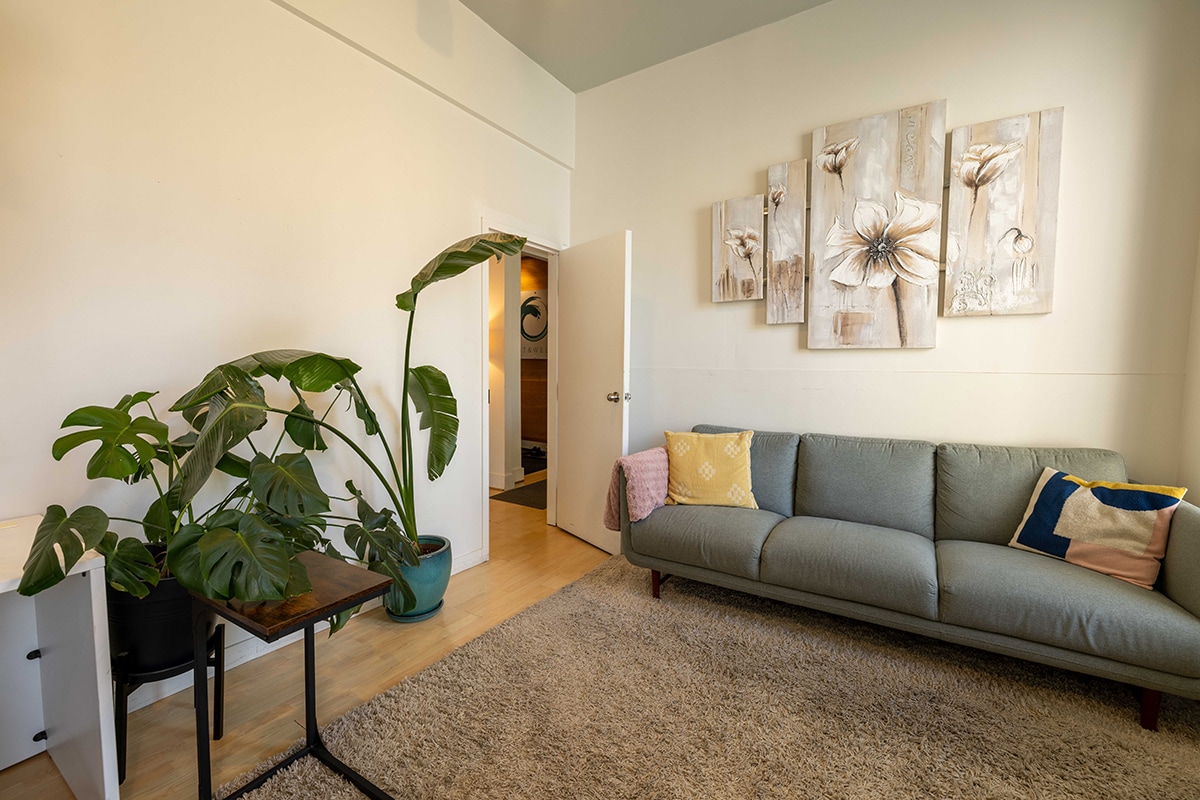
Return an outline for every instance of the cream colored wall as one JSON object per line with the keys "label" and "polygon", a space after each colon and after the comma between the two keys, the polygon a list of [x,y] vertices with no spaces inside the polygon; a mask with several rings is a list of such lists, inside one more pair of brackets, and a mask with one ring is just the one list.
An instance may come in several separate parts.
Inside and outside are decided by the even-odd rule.
{"label": "cream colored wall", "polygon": [[[72,507],[101,500],[110,511],[140,517],[149,496],[119,505],[128,487],[85,482],[83,449],[55,464],[49,450],[66,413],[84,403],[114,404],[125,392],[158,388],[169,405],[214,365],[254,351],[279,347],[319,349],[351,357],[364,367],[362,378],[396,443],[404,315],[393,303],[413,273],[448,243],[479,232],[484,210],[505,214],[567,238],[569,171],[525,142],[516,123],[486,119],[501,94],[536,103],[521,114],[571,121],[574,102],[508,68],[490,71],[487,60],[506,47],[496,34],[482,53],[462,46],[488,34],[457,31],[460,8],[431,32],[412,19],[387,18],[405,42],[441,37],[432,45],[466,85],[474,74],[488,87],[493,105],[468,112],[475,94],[445,99],[459,84],[432,91],[347,43],[345,39],[269,0],[122,0],[59,2],[0,0],[0,319],[1,409],[0,519],[41,512],[51,502]],[[459,569],[483,558],[485,508],[484,379],[486,344],[484,270],[477,270],[421,294],[414,362],[436,364],[449,375],[459,400],[462,425],[456,459],[439,482],[417,486],[421,529],[451,537]],[[363,469],[323,469],[333,493],[346,476],[370,484]]]}
{"label": "cream colored wall", "polygon": [[403,71],[428,87],[568,167],[574,163],[574,94],[456,0],[273,0],[280,6],[310,17]]}
{"label": "cream colored wall", "polygon": [[[659,443],[662,431],[710,422],[761,428],[980,442],[1104,446],[1123,451],[1138,480],[1172,481],[1179,475],[1185,358],[1200,221],[1200,150],[1194,146],[1200,118],[1199,6],[1174,0],[1018,0],[1004,4],[942,0],[839,0],[581,94],[577,98],[576,169],[572,177],[572,241],[583,241],[623,227],[635,230],[631,448]],[[808,351],[802,326],[767,326],[762,303],[710,303],[710,203],[764,191],[767,165],[811,155],[811,132],[815,127],[946,97],[949,127],[1062,105],[1065,113],[1054,313],[1047,316],[939,319],[937,348],[929,351]]]}
{"label": "cream colored wall", "polygon": [[[1188,343],[1180,436],[1182,451],[1179,481],[1183,486],[1200,487],[1200,393],[1200,324],[1193,324]],[[1192,303],[1192,321],[1200,320],[1200,280],[1194,286],[1194,297]],[[1200,503],[1200,499],[1195,496],[1188,498],[1191,502]],[[1200,254],[1195,268],[1200,275]]]}

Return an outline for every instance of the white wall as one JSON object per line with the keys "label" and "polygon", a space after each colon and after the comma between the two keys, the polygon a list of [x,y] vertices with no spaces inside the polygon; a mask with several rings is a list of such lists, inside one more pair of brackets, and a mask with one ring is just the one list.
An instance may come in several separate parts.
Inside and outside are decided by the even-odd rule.
{"label": "white wall", "polygon": [[[483,208],[567,237],[569,170],[481,111],[463,110],[470,97],[450,101],[319,26],[268,0],[122,0],[58,2],[0,0],[0,362],[5,377],[0,382],[0,519],[42,512],[50,502],[73,508],[88,502],[140,517],[150,497],[122,485],[84,480],[85,447],[56,464],[49,451],[64,415],[81,404],[114,404],[126,391],[161,389],[165,408],[215,365],[257,350],[294,346],[349,356],[363,366],[362,379],[396,444],[404,315],[393,303],[412,275],[447,244],[480,231]],[[442,480],[416,488],[421,530],[451,537],[459,569],[483,558],[485,511],[484,380],[486,344],[484,269],[423,292],[416,324],[415,363],[433,363],[448,373],[460,402],[459,451]],[[544,103],[521,113],[542,116],[552,125],[573,117],[573,101],[491,75],[490,92]],[[464,74],[487,74],[501,40],[492,49],[442,52]],[[338,468],[321,469],[328,491],[339,493],[345,476],[368,485],[368,476],[345,456],[334,456]],[[442,24],[434,33],[453,38],[456,28]],[[420,41],[428,32],[419,27],[404,37]],[[418,435],[418,461],[425,456],[423,433]]]}
{"label": "white wall", "polygon": [[[623,227],[635,230],[631,448],[660,443],[662,431],[708,422],[773,429],[1000,443],[1104,446],[1121,450],[1138,480],[1171,482],[1178,475],[1185,361],[1200,218],[1200,151],[1194,144],[1200,116],[1200,6],[1180,0],[1019,0],[1005,4],[943,0],[839,0],[586,92],[577,97],[576,169],[572,177],[572,241],[583,241]],[[810,155],[813,128],[939,98],[948,99],[948,128],[1056,106],[1066,107],[1054,311],[1048,316],[939,319],[937,348],[929,351],[808,351],[803,326],[767,326],[762,303],[710,303],[710,203],[764,191],[767,165]]]}

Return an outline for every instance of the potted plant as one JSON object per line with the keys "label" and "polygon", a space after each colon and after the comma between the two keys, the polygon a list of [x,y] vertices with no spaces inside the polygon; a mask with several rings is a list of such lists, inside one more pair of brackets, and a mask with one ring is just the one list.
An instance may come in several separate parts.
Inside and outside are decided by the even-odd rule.
{"label": "potted plant", "polygon": [[[114,407],[87,406],[69,414],[62,426],[82,428],[59,438],[51,449],[56,460],[83,444],[98,443],[86,469],[88,478],[152,483],[155,496],[141,519],[111,516],[91,505],[69,513],[58,504],[48,507],[31,547],[19,591],[29,596],[58,583],[88,549],[104,554],[110,588],[144,598],[163,578],[172,577],[184,588],[215,599],[249,602],[285,599],[311,589],[298,553],[311,549],[345,560],[325,534],[338,526],[355,559],[395,580],[388,611],[398,614],[414,610],[419,602],[401,568],[421,566],[413,484],[413,444],[408,399],[401,406],[401,464],[397,466],[389,443],[355,376],[360,367],[349,359],[295,349],[259,352],[217,367],[169,408],[180,415],[188,430],[174,438],[151,404],[152,392],[124,396]],[[458,427],[457,406],[444,373],[431,366],[410,367],[414,311],[418,294],[425,286],[459,274],[494,255],[519,253],[525,240],[499,233],[465,239],[439,254],[413,278],[411,288],[396,300],[410,314],[405,343],[404,386],[430,435],[427,472],[431,480],[441,475],[455,452]],[[326,438],[335,439],[358,456],[386,494],[392,507],[375,510],[351,480],[345,483],[354,516],[335,514],[308,455],[327,448]],[[390,472],[386,475],[356,440],[328,421],[329,409],[347,396],[366,436],[379,441]],[[234,480],[221,499],[204,509],[195,505],[201,489],[219,472]],[[297,401],[290,409],[269,404],[260,378],[288,383]],[[252,440],[272,415],[284,423],[270,448]],[[324,413],[317,415],[308,402],[337,389]],[[108,531],[112,520],[133,527],[133,536]],[[348,614],[332,621],[335,630],[345,624]],[[150,415],[132,416],[143,405]]]}
{"label": "potted plant", "polygon": [[[114,407],[90,406],[71,412],[62,427],[80,428],[57,439],[51,453],[58,460],[79,446],[96,444],[86,476],[153,485],[153,499],[140,519],[112,516],[91,505],[72,512],[51,504],[36,533],[18,591],[31,596],[59,582],[85,551],[93,549],[105,556],[109,589],[145,599],[164,582],[217,599],[250,602],[284,599],[310,590],[306,572],[295,556],[308,549],[345,559],[326,536],[329,527],[341,527],[355,558],[402,582],[399,564],[406,559],[417,564],[416,549],[389,512],[375,512],[351,482],[346,483],[357,517],[336,515],[310,461],[310,453],[327,449],[325,438],[339,439],[363,460],[395,502],[395,493],[385,476],[356,441],[326,420],[331,407],[348,394],[368,436],[378,436],[387,452],[387,443],[354,376],[361,369],[349,359],[297,350],[277,350],[254,354],[217,367],[169,409],[179,414],[187,430],[174,438],[151,402],[157,393],[145,392],[125,396]],[[297,398],[293,408],[278,408],[269,403],[260,380],[265,375],[288,383]],[[223,497],[203,509],[196,506],[201,489],[221,472],[233,478]],[[272,414],[284,420],[270,447],[253,440]],[[321,417],[314,413],[308,401],[337,389]],[[188,597],[180,588],[163,588],[182,603],[181,619],[188,619]],[[181,634],[182,660],[191,659],[186,623]],[[113,521],[133,529],[122,536],[108,529]],[[138,608],[117,598],[115,607]],[[134,416],[144,406],[146,415]]]}
{"label": "potted plant", "polygon": [[[419,295],[428,286],[455,276],[492,257],[519,254],[527,239],[506,234],[486,234],[461,240],[445,250],[425,265],[411,280],[409,289],[396,296],[396,306],[409,314],[405,338],[403,374],[408,393],[421,417],[421,428],[430,430],[426,473],[431,482],[441,476],[456,451],[458,428],[457,403],[446,374],[432,365],[411,366],[415,314]],[[399,622],[418,621],[438,613],[449,578],[452,558],[450,540],[441,536],[418,533],[414,494],[414,465],[409,405],[405,403],[401,411],[401,467],[398,515],[404,529],[418,544],[420,551],[420,568],[415,570],[408,564],[400,565],[406,579],[404,587],[397,586],[385,597],[384,604],[390,617]],[[413,593],[415,600],[410,604],[404,588]]]}

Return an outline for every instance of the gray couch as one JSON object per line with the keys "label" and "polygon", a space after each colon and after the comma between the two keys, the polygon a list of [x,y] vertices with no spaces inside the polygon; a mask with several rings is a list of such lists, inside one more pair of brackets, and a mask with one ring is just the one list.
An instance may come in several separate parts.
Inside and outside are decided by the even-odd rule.
{"label": "gray couch", "polygon": [[[622,552],[632,564],[651,569],[654,596],[664,576],[675,575],[1141,687],[1142,726],[1155,729],[1162,691],[1200,700],[1200,509],[1186,502],[1176,511],[1158,584],[1153,592],[1063,561],[1006,546],[1021,521],[1038,476],[1047,465],[1090,480],[1128,481],[1124,459],[1114,451],[1083,448],[1026,448],[755,431],[751,448],[752,489],[760,509],[676,505],[659,508],[639,522],[630,523],[622,475],[620,497]],[[740,429],[699,425],[696,432],[715,433]]]}

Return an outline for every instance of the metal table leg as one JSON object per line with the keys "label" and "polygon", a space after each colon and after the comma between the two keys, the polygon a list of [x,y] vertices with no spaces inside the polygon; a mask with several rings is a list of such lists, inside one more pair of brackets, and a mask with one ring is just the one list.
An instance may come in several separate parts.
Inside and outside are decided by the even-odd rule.
{"label": "metal table leg", "polygon": [[[260,787],[273,776],[301,758],[311,754],[335,773],[345,778],[370,800],[394,800],[391,796],[381,790],[327,750],[320,738],[317,721],[315,658],[315,632],[314,623],[304,626],[305,690],[305,743],[301,748],[227,796],[225,800],[234,800]],[[195,671],[195,695],[197,720],[198,786],[200,800],[211,800],[211,765],[208,741],[207,656],[197,656]],[[204,641],[205,621],[202,609],[197,602],[196,607],[201,620],[194,623],[194,635]]]}
{"label": "metal table leg", "polygon": [[198,602],[193,600],[193,616],[192,623],[194,662],[193,669],[194,699],[196,722],[198,797],[202,800],[211,800],[212,796],[207,685],[207,628],[208,620],[207,609]]}

